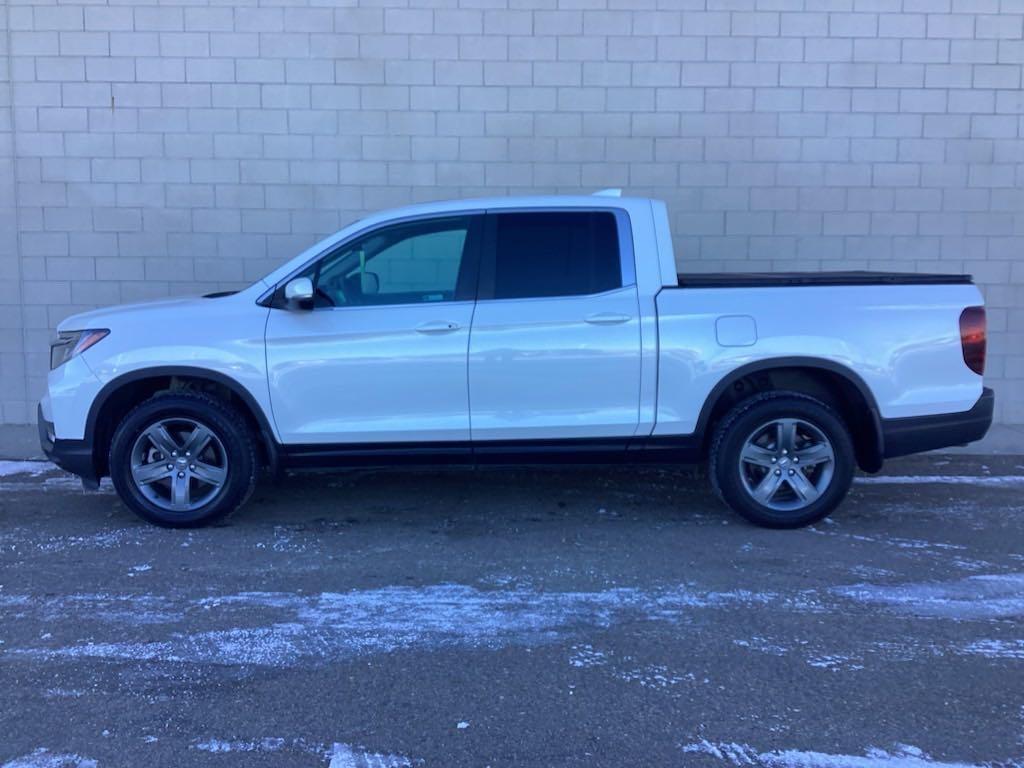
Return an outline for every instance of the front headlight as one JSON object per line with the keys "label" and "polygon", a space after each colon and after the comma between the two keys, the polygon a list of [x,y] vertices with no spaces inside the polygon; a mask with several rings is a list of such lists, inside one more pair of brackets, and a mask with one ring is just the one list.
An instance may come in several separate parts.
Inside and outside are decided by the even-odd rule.
{"label": "front headlight", "polygon": [[88,330],[60,332],[57,340],[51,343],[50,352],[51,370],[55,369],[72,358],[80,354],[101,340],[109,334],[109,329],[92,329]]}

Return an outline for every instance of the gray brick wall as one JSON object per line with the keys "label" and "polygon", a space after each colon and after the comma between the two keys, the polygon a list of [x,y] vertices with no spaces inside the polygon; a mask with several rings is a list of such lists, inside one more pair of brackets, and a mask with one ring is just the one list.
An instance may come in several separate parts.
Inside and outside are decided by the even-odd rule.
{"label": "gray brick wall", "polygon": [[24,338],[19,251],[18,246],[17,207],[14,182],[14,137],[11,106],[10,69],[6,12],[0,15],[0,420],[7,422],[23,422],[29,419],[26,367],[24,357]]}
{"label": "gray brick wall", "polygon": [[28,422],[44,381],[50,329],[67,314],[97,305],[230,287],[256,278],[319,237],[370,210],[421,200],[488,194],[580,191],[613,185],[668,200],[683,270],[881,269],[973,272],[987,297],[992,332],[989,378],[998,390],[1001,422],[1024,423],[1024,0],[382,0],[345,7],[304,5],[294,0],[202,4],[201,0],[101,3],[70,0],[6,0],[0,46],[0,403],[4,422]]}

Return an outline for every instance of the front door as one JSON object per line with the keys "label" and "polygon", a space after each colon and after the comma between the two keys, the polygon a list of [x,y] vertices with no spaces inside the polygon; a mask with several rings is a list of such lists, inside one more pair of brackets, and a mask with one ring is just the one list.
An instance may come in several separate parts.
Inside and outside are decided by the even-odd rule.
{"label": "front door", "polygon": [[313,281],[316,295],[313,310],[273,308],[267,324],[266,348],[270,396],[276,424],[284,444],[329,444],[467,441],[470,437],[467,367],[468,343],[473,312],[482,215],[458,215],[385,225],[338,247],[302,273]]}
{"label": "front door", "polygon": [[641,378],[641,345],[639,309],[628,229],[620,214],[609,211],[565,210],[489,214],[479,293],[470,343],[469,384],[474,446],[484,449],[487,441],[632,437],[638,428]]}

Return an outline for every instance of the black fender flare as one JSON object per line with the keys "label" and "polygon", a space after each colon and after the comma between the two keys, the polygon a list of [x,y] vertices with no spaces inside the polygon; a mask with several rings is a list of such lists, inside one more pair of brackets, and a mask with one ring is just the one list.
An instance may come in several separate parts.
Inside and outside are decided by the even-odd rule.
{"label": "black fender flare", "polygon": [[696,434],[708,436],[709,423],[715,406],[723,394],[738,381],[760,372],[783,368],[800,368],[824,371],[841,377],[858,391],[867,406],[869,420],[874,439],[869,447],[870,454],[862,458],[861,468],[873,473],[881,468],[884,452],[884,438],[880,412],[873,393],[861,376],[847,366],[828,359],[810,356],[785,356],[760,359],[733,369],[718,381],[705,400],[698,417]]}
{"label": "black fender flare", "polygon": [[[260,432],[259,436],[266,449],[271,471],[276,472],[279,466],[279,454],[278,445],[271,423],[263,409],[246,387],[235,379],[220,372],[198,367],[172,365],[174,366],[153,366],[136,369],[117,376],[106,383],[95,396],[88,412],[85,430],[84,442],[96,449],[96,438],[100,415],[105,405],[114,394],[125,386],[137,381],[148,379],[179,376],[209,381],[225,387],[241,400],[255,419]],[[97,458],[94,452],[94,463]]]}

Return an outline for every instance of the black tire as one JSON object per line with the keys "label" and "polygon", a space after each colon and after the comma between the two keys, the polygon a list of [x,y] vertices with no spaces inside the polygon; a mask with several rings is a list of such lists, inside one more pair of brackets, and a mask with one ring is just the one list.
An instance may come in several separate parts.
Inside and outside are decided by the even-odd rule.
{"label": "black tire", "polygon": [[[121,500],[138,515],[150,522],[164,527],[198,527],[223,518],[235,510],[246,501],[254,489],[258,466],[256,447],[253,436],[242,415],[227,403],[201,392],[180,391],[157,394],[140,404],[127,414],[116,429],[110,446],[109,463],[112,482]],[[184,510],[166,509],[145,496],[133,478],[132,453],[141,434],[152,425],[164,420],[179,420],[196,422],[207,428],[216,438],[218,451],[223,450],[226,477],[218,487],[207,490],[211,497],[195,508]]]}
{"label": "black tire", "polygon": [[[796,392],[778,391],[761,394],[739,403],[720,422],[715,431],[709,455],[709,474],[717,494],[730,508],[757,525],[772,528],[797,528],[819,521],[831,513],[844,499],[851,485],[856,463],[853,443],[848,429],[840,416],[828,405],[812,397]],[[756,482],[746,473],[755,472],[781,474],[783,481],[794,465],[783,463],[770,470],[747,465],[741,466],[740,456],[749,438],[765,425],[778,419],[796,419],[820,431],[831,445],[833,455],[830,479],[821,481],[820,496],[800,508],[782,510],[771,507],[755,498],[748,488]],[[767,501],[777,503],[781,493],[784,503],[803,504],[790,484]],[[811,470],[812,474],[825,471],[826,461],[820,468]],[[792,499],[786,503],[785,492],[792,494]],[[799,466],[794,471],[804,472]],[[771,451],[782,450],[775,446]]]}

